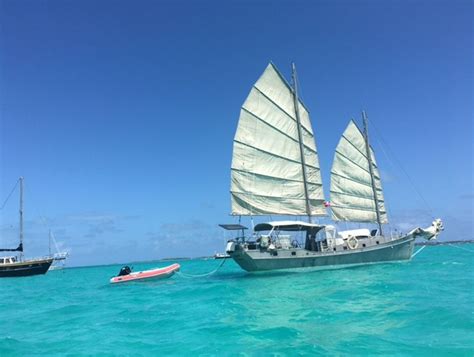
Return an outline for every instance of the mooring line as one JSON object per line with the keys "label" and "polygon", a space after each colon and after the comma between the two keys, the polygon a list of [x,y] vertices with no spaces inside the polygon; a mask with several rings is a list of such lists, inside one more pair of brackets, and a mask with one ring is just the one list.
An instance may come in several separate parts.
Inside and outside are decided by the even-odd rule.
{"label": "mooring line", "polygon": [[412,255],[411,258],[413,258],[425,248],[426,248],[426,245],[423,246]]}
{"label": "mooring line", "polygon": [[209,276],[217,272],[224,264],[227,259],[228,258],[224,258],[223,261],[217,268],[210,272],[203,274],[187,274],[180,271],[177,272],[177,274],[185,278],[197,278]]}
{"label": "mooring line", "polygon": [[456,246],[452,244],[448,244],[448,245],[453,247],[456,248],[461,249],[467,251],[471,253],[474,253],[474,251],[468,249],[463,247]]}

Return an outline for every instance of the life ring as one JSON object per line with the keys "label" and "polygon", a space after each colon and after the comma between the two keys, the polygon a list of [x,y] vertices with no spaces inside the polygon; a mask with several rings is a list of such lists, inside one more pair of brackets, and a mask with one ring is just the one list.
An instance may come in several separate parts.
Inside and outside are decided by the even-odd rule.
{"label": "life ring", "polygon": [[357,249],[359,243],[357,238],[353,236],[350,236],[347,240],[347,244],[350,249]]}

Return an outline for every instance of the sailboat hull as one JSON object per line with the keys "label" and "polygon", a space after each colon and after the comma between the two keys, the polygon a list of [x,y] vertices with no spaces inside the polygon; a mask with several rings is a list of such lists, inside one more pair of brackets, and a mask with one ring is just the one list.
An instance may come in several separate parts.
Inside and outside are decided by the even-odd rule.
{"label": "sailboat hull", "polygon": [[41,275],[46,273],[53,262],[53,258],[48,258],[46,259],[30,260],[9,264],[0,265],[0,277],[19,277],[37,275]]}
{"label": "sailboat hull", "polygon": [[351,266],[396,261],[409,260],[413,254],[414,240],[413,236],[408,236],[371,247],[337,252],[314,252],[299,248],[289,249],[285,250],[281,249],[272,252],[257,250],[248,250],[238,243],[235,247],[235,251],[230,253],[231,256],[241,268],[249,272],[254,272],[275,270],[299,269],[303,268],[326,269],[342,268]]}

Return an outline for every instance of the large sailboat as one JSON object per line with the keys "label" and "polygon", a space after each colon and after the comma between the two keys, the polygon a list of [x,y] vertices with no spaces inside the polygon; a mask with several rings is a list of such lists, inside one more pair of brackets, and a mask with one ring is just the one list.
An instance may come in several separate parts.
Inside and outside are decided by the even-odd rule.
{"label": "large sailboat", "polygon": [[19,244],[17,248],[0,248],[0,252],[17,252],[19,255],[13,255],[0,257],[0,277],[12,277],[27,276],[45,274],[50,267],[54,259],[53,257],[48,257],[28,259],[24,259],[23,254],[23,177],[19,177],[20,190],[19,229]]}
{"label": "large sailboat", "polygon": [[[251,90],[241,109],[238,127],[234,140],[231,174],[231,194],[232,216],[306,216],[307,220],[284,220],[256,224],[252,235],[248,238],[243,234],[246,227],[239,225],[220,225],[226,229],[235,229],[243,233],[227,243],[226,251],[244,270],[252,272],[280,269],[340,267],[372,263],[407,260],[412,257],[415,239],[419,237],[434,239],[443,229],[441,220],[437,219],[426,229],[417,228],[404,235],[383,234],[383,224],[388,222],[380,176],[374,153],[369,141],[367,115],[363,112],[363,131],[351,120],[337,146],[331,173],[330,202],[325,201],[320,171],[319,158],[308,110],[299,97],[294,63],[292,67],[292,86],[287,82],[271,62]],[[314,218],[326,216],[329,209],[334,221],[357,222],[377,225],[375,229],[368,228],[337,231],[333,224],[312,223]],[[303,242],[295,238],[303,235]]]}

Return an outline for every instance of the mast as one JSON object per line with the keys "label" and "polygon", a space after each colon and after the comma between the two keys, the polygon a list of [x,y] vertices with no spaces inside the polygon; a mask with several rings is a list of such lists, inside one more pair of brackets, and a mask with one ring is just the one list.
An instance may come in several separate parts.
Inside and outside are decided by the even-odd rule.
{"label": "mast", "polygon": [[[19,232],[20,246],[23,247],[23,182],[24,178],[20,177],[19,179],[20,183],[20,199],[19,218]],[[21,262],[23,257],[23,253],[21,250],[20,255],[20,260]]]}
{"label": "mast", "polygon": [[301,124],[299,110],[299,103],[297,87],[296,72],[295,64],[292,62],[292,70],[293,92],[294,102],[298,133],[299,144],[301,160],[303,176],[303,180],[305,196],[306,211],[308,216],[308,220],[311,224],[312,221],[311,214],[311,208],[309,198],[308,190],[306,169],[304,153],[303,141],[301,129]]}
{"label": "mast", "polygon": [[363,122],[364,126],[364,135],[366,147],[366,154],[368,159],[369,167],[369,171],[371,178],[371,183],[374,196],[375,205],[376,211],[377,222],[379,227],[379,235],[383,235],[381,222],[380,215],[379,204],[378,200],[373,171],[373,167],[372,158],[370,151],[368,131],[368,122],[366,112],[362,111]]}

